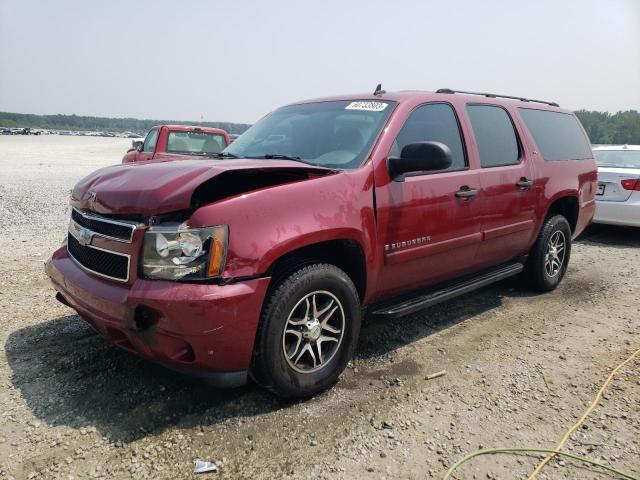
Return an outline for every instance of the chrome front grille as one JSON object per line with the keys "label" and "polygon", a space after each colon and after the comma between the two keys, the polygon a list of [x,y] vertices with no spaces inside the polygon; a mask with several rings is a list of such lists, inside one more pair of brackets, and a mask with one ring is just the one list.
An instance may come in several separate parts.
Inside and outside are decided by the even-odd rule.
{"label": "chrome front grille", "polygon": [[89,245],[82,245],[70,231],[67,240],[67,249],[70,256],[79,264],[87,270],[102,277],[125,282],[129,281],[130,261],[130,256],[126,254],[118,253],[99,248]]}
{"label": "chrome front grille", "polygon": [[115,240],[129,243],[132,241],[133,233],[137,224],[134,222],[116,220],[80,211],[74,208],[72,211],[71,218],[77,225],[90,230],[94,233],[103,237]]}
{"label": "chrome front grille", "polygon": [[[67,250],[71,258],[83,268],[97,275],[114,280],[125,282],[129,281],[131,268],[131,252],[126,252],[121,251],[123,247],[118,247],[114,244],[115,250],[108,249],[111,241],[131,244],[135,230],[141,225],[137,222],[116,220],[91,213],[84,212],[74,208],[72,211],[67,240]],[[95,237],[108,240],[98,242],[99,247],[93,244]]]}

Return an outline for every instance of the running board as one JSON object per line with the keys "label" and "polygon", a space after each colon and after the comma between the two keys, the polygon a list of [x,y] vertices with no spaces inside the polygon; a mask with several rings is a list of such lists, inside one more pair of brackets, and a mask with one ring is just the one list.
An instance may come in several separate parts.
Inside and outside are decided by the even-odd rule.
{"label": "running board", "polygon": [[411,314],[436,304],[470,292],[501,280],[518,274],[523,271],[523,263],[515,262],[516,263],[503,264],[497,267],[441,284],[429,289],[416,292],[411,295],[373,305],[369,309],[369,315],[375,317],[395,318]]}

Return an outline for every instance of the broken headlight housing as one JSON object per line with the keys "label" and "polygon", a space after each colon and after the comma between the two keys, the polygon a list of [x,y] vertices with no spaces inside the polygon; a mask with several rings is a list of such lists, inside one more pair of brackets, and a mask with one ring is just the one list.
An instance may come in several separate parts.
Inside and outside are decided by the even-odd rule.
{"label": "broken headlight housing", "polygon": [[202,228],[191,228],[184,224],[170,226],[166,225],[150,227],[145,234],[142,259],[142,275],[146,278],[174,280],[188,280],[199,281],[219,277],[223,272],[226,255],[228,232],[227,226],[221,226]]}

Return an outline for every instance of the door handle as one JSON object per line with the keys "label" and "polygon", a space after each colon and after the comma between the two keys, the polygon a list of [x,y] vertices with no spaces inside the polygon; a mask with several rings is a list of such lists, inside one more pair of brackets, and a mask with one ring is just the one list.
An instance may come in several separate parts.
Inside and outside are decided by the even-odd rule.
{"label": "door handle", "polygon": [[533,180],[528,180],[527,178],[523,177],[515,184],[520,188],[529,188],[534,185],[532,184],[534,183]]}
{"label": "door handle", "polygon": [[478,190],[476,189],[471,189],[467,187],[461,187],[460,191],[455,192],[455,196],[459,198],[469,198],[474,196],[478,194]]}

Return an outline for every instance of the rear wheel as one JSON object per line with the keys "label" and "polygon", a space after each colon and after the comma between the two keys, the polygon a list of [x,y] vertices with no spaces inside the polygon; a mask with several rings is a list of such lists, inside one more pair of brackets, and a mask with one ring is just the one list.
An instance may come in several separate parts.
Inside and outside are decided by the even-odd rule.
{"label": "rear wheel", "polygon": [[265,303],[255,346],[252,374],[256,381],[281,397],[306,397],[324,390],[334,384],[352,356],[360,330],[361,312],[357,291],[349,277],[336,266],[325,264],[316,264],[301,268],[283,280],[272,290]]}
{"label": "rear wheel", "polygon": [[533,288],[541,292],[550,291],[556,288],[566,273],[571,251],[571,229],[565,217],[561,215],[555,215],[546,219],[536,242],[529,255],[525,269],[525,276]]}

